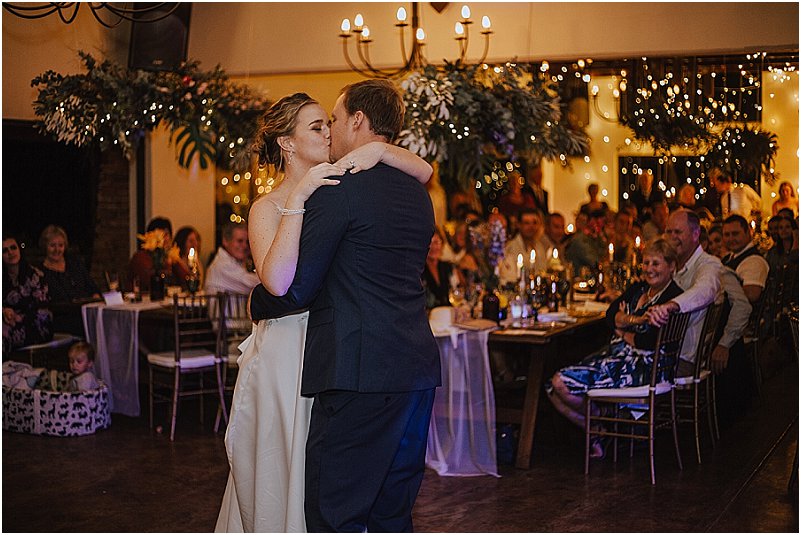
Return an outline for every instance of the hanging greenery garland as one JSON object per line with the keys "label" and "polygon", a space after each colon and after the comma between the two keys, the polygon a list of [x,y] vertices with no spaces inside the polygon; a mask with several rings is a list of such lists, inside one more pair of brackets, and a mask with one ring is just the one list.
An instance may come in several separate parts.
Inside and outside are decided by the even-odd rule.
{"label": "hanging greenery garland", "polygon": [[89,53],[79,52],[87,73],[65,76],[50,70],[32,80],[31,85],[38,88],[38,97],[34,104],[35,114],[41,118],[40,128],[61,142],[78,146],[96,145],[103,149],[118,146],[129,160],[144,134],[164,122],[178,146],[178,163],[187,168],[195,156],[204,170],[212,161],[224,169],[243,170],[249,168],[251,153],[250,148],[258,119],[270,103],[246,86],[231,82],[219,66],[211,71],[200,71],[197,61],[186,62],[175,70],[154,72],[128,69],[107,60],[99,63]]}
{"label": "hanging greenery garland", "polygon": [[405,127],[400,136],[399,144],[422,157],[440,162],[440,176],[446,188],[450,190],[474,188],[483,181],[487,184],[499,180],[499,175],[493,172],[499,162],[524,158],[534,160],[544,159],[557,160],[566,165],[568,156],[588,155],[589,139],[583,131],[572,129],[562,122],[562,108],[560,98],[554,83],[529,65],[512,63],[497,66],[467,65],[457,62],[438,67],[429,64],[421,71],[413,73],[401,83],[406,109]]}
{"label": "hanging greenery garland", "polygon": [[711,165],[719,167],[729,176],[736,178],[746,175],[762,176],[769,185],[776,183],[775,160],[778,149],[777,137],[775,133],[745,126],[732,126],[724,129],[718,136],[718,140],[711,149],[705,154],[705,158]]}

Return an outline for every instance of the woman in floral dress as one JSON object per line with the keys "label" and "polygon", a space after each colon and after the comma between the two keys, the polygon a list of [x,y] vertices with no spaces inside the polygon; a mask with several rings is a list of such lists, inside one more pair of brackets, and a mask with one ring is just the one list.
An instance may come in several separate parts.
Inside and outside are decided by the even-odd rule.
{"label": "woman in floral dress", "polygon": [[17,348],[32,344],[47,342],[52,339],[52,314],[48,307],[49,302],[48,289],[42,272],[29,264],[22,258],[21,249],[15,236],[3,236],[2,245],[3,275],[3,353],[5,354]]}
{"label": "woman in floral dress", "polygon": [[[633,284],[617,299],[609,307],[606,314],[607,322],[615,332],[608,346],[598,353],[589,356],[576,365],[565,367],[555,373],[548,388],[549,397],[555,408],[573,423],[583,429],[585,424],[583,411],[585,395],[589,389],[635,387],[650,383],[653,352],[658,330],[646,321],[645,312],[652,306],[665,303],[682,293],[682,289],[671,279],[676,267],[677,257],[674,249],[665,239],[657,238],[646,246],[643,255],[643,280]],[[601,441],[596,439],[592,443],[591,457],[602,457],[604,453]],[[671,365],[665,370],[673,370]],[[664,377],[659,380],[672,378]]]}

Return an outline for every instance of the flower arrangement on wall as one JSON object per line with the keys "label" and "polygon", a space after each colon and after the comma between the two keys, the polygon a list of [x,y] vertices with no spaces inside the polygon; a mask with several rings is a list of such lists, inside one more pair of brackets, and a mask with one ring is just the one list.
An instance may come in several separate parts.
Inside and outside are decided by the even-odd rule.
{"label": "flower arrangement on wall", "polygon": [[103,149],[118,146],[129,160],[143,135],[163,122],[169,129],[178,148],[179,165],[188,167],[194,156],[198,156],[200,166],[205,169],[212,161],[227,169],[247,169],[250,164],[250,144],[259,118],[269,103],[246,86],[231,82],[219,66],[211,71],[201,71],[197,61],[184,63],[174,71],[153,72],[127,69],[108,60],[99,62],[88,53],[79,52],[87,72],[83,74],[63,75],[50,70],[32,80],[31,85],[38,88],[38,97],[34,104],[35,113],[41,118],[41,130],[52,135],[61,142],[78,146],[96,145]]}
{"label": "flower arrangement on wall", "polygon": [[567,157],[588,154],[589,140],[584,131],[571,129],[562,119],[561,101],[555,84],[529,65],[510,63],[493,67],[485,65],[468,65],[447,62],[443,67],[428,65],[403,80],[401,86],[407,109],[405,127],[400,136],[399,144],[422,157],[440,163],[440,176],[446,189],[472,189],[483,180],[498,181],[498,175],[492,171],[499,161],[509,161],[524,158],[532,160],[551,159],[567,164]]}

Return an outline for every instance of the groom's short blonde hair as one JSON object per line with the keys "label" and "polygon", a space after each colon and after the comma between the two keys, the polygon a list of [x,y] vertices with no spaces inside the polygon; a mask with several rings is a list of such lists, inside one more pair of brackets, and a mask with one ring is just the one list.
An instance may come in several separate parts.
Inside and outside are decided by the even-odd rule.
{"label": "groom's short blonde hair", "polygon": [[349,115],[353,115],[358,111],[362,111],[369,121],[372,130],[375,134],[385,137],[390,143],[397,137],[403,126],[405,113],[405,106],[402,98],[396,86],[387,79],[370,79],[345,86],[342,91],[344,107]]}

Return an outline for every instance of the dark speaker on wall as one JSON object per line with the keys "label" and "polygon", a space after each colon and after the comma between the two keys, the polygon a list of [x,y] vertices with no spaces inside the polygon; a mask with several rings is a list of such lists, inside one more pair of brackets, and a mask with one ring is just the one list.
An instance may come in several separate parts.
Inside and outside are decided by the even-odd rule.
{"label": "dark speaker on wall", "polygon": [[[187,53],[191,7],[191,2],[153,4],[141,3],[134,4],[141,10],[134,16],[135,20],[132,24],[129,55],[129,68],[151,70],[171,70],[179,66],[181,62],[186,61]],[[153,6],[155,9],[143,10],[144,6]]]}

